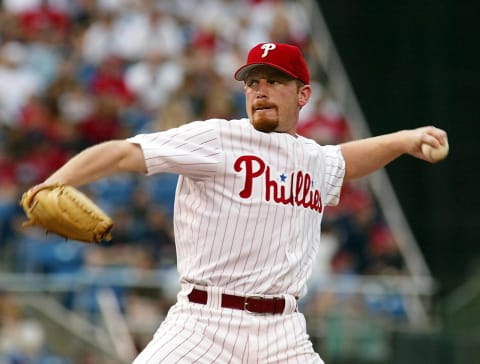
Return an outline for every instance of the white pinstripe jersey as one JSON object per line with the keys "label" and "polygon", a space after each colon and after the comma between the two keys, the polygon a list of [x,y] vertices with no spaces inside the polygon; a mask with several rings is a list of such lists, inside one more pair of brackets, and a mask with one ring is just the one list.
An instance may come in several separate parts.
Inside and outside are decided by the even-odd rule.
{"label": "white pinstripe jersey", "polygon": [[306,284],[320,243],[321,221],[325,206],[338,204],[345,168],[345,162],[338,146],[321,146],[309,139],[284,133],[265,133],[255,130],[248,119],[232,120],[211,119],[206,121],[196,121],[168,131],[138,135],[127,140],[141,145],[149,174],[168,172],[180,174],[176,192],[174,224],[178,268],[181,282],[221,287],[228,291],[244,294],[290,294],[301,298],[306,292]]}

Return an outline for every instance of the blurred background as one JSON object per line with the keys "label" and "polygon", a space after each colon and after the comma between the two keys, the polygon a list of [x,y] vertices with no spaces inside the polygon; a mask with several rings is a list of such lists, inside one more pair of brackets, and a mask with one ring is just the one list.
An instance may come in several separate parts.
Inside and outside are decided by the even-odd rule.
{"label": "blurred background", "polygon": [[325,145],[431,123],[449,131],[451,153],[447,160],[433,166],[406,156],[368,178],[345,185],[339,207],[326,209],[322,245],[307,296],[300,302],[315,347],[327,363],[393,364],[398,363],[471,363],[480,353],[480,248],[476,243],[474,226],[478,220],[476,186],[478,111],[477,104],[480,52],[475,45],[479,32],[475,22],[480,6],[472,2],[406,0],[395,3],[378,1],[198,0],[167,1],[99,0],[2,0],[0,8],[0,363],[70,364],[129,363],[149,340],[175,298],[178,288],[172,222],[176,175],[148,176],[121,175],[90,185],[83,189],[111,215],[116,223],[111,242],[94,246],[64,240],[36,229],[22,229],[25,217],[17,204],[22,192],[54,171],[73,155],[93,143],[168,128],[211,117],[236,118],[244,116],[242,85],[232,79],[234,70],[243,63],[248,50],[258,42],[275,41],[297,44],[303,51],[312,73],[313,99],[302,112],[299,132]]}

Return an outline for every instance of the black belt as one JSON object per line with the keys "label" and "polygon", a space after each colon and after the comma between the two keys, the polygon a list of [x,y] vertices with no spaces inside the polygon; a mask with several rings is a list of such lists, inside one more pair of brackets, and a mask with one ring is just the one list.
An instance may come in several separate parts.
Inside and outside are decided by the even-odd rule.
{"label": "black belt", "polygon": [[[278,314],[283,313],[285,306],[285,297],[279,297],[267,298],[255,295],[243,296],[238,296],[227,294],[222,294],[221,299],[221,307],[249,311],[247,312],[262,314]],[[190,302],[206,305],[208,298],[208,292],[194,288],[188,296]]]}

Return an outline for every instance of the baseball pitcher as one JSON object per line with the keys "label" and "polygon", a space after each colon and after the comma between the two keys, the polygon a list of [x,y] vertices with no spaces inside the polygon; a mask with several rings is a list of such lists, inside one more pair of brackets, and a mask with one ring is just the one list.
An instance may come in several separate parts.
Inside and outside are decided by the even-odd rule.
{"label": "baseball pitcher", "polygon": [[296,133],[300,109],[307,104],[311,95],[309,70],[299,48],[287,44],[263,43],[255,46],[249,52],[246,64],[238,69],[233,77],[244,83],[247,118],[236,120],[213,119],[193,122],[166,131],[134,136],[126,140],[111,140],[86,149],[74,157],[45,181],[32,189],[30,193],[52,185],[80,186],[120,172],[137,172],[149,175],[167,172],[179,174],[175,203],[174,222],[178,267],[181,286],[177,301],[148,344],[135,360],[134,364],[185,363],[324,363],[314,350],[306,330],[305,318],[297,307],[297,301],[306,294],[306,286],[321,240],[321,222],[326,206],[338,204],[342,185],[345,181],[364,176],[381,168],[401,155],[407,154],[433,163],[442,158],[422,153],[422,144],[441,150],[448,145],[446,132],[432,126],[419,127],[337,145],[323,146]]}

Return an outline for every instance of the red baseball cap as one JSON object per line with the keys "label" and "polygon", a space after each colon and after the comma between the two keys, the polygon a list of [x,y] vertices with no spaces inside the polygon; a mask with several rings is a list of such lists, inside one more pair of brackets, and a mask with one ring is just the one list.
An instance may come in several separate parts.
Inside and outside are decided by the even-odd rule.
{"label": "red baseball cap", "polygon": [[265,65],[273,67],[282,71],[293,77],[293,78],[301,80],[304,84],[309,84],[310,78],[308,68],[299,48],[295,46],[287,44],[270,42],[271,43],[259,43],[250,50],[247,59],[247,63],[239,68],[234,74],[234,78],[240,81],[244,80],[250,70],[259,65]]}

